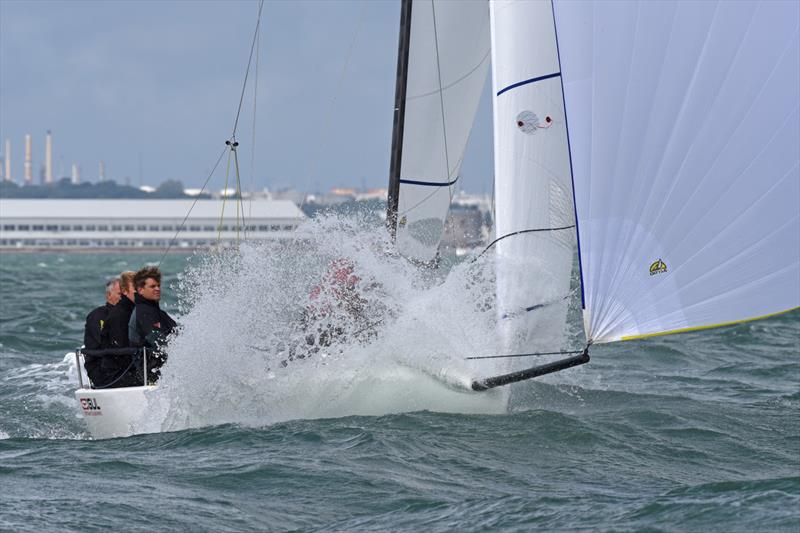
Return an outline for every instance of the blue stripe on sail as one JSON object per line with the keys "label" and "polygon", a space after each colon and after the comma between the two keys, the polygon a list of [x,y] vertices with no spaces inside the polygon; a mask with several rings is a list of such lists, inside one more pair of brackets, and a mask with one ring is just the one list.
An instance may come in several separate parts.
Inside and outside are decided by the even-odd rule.
{"label": "blue stripe on sail", "polygon": [[518,82],[507,87],[497,92],[496,96],[499,96],[505,92],[520,86],[560,76],[562,74],[559,72],[554,73]]}
{"label": "blue stripe on sail", "polygon": [[458,177],[450,182],[446,182],[442,183],[438,182],[432,182],[409,180],[405,180],[403,179],[399,180],[401,184],[406,184],[426,186],[443,187],[454,185],[458,181]]}
{"label": "blue stripe on sail", "polygon": [[[568,115],[565,96],[564,92],[563,79],[561,80],[562,100],[564,108],[564,114],[570,165],[570,173],[572,186],[574,214],[575,220],[577,247],[579,267],[579,273],[581,285],[581,305],[583,310],[586,310],[584,275],[584,269],[581,251],[581,242],[576,195],[570,136],[569,137]],[[553,16],[554,28],[554,32],[559,68],[561,68],[560,49],[558,38],[558,26],[555,20],[555,8],[551,0],[551,8]]]}

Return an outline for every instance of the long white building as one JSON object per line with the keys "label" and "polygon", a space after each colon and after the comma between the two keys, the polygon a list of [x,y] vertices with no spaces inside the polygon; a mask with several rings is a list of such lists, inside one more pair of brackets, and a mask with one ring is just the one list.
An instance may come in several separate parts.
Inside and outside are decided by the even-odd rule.
{"label": "long white building", "polygon": [[224,214],[222,200],[200,200],[192,207],[194,200],[158,200],[88,199],[84,200],[48,199],[0,199],[0,250],[25,249],[165,249],[177,234],[173,247],[186,249],[233,243],[246,237],[250,240],[290,239],[294,230],[306,217],[293,202],[286,200],[244,200],[241,205],[231,198],[224,202]]}

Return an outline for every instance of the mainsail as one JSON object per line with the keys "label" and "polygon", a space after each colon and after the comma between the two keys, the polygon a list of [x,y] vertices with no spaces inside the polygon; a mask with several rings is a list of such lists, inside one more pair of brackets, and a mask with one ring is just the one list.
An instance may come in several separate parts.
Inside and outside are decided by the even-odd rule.
{"label": "mainsail", "polygon": [[566,313],[574,251],[575,229],[566,119],[552,9],[549,2],[496,1],[491,3],[492,61],[494,104],[494,123],[497,302],[506,353],[541,345],[560,344],[566,322]]}
{"label": "mainsail", "polygon": [[395,236],[397,249],[406,256],[425,262],[435,259],[469,135],[474,121],[489,62],[489,38],[488,5],[484,2],[457,2],[437,0],[404,0],[402,4],[400,45],[391,174],[390,179],[388,225]]}
{"label": "mainsail", "polygon": [[584,317],[587,340],[597,343],[711,327],[761,317],[800,305],[800,118],[798,114],[800,87],[799,3],[795,2],[625,2],[556,2],[554,8],[569,123],[584,300]]}

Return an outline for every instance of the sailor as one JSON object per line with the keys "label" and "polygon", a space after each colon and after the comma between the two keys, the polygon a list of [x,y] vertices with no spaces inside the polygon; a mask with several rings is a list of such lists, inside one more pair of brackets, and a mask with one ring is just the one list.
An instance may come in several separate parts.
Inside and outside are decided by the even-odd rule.
{"label": "sailor", "polygon": [[136,272],[134,282],[136,293],[134,297],[135,307],[128,324],[128,335],[131,346],[139,346],[148,349],[147,363],[148,371],[148,382],[156,382],[160,374],[160,368],[166,360],[166,354],[162,350],[168,336],[175,330],[177,323],[164,311],[160,309],[161,287],[161,273],[157,267],[146,267]]}
{"label": "sailor", "polygon": [[308,332],[306,336],[306,345],[326,347],[330,346],[335,339],[344,341],[345,325],[362,326],[366,321],[364,314],[364,307],[367,302],[361,295],[359,288],[360,277],[355,274],[355,264],[347,258],[339,258],[330,262],[325,278],[312,288],[309,299],[315,302],[306,307],[301,318],[301,323]]}
{"label": "sailor", "polygon": [[133,312],[135,295],[134,280],[135,272],[131,271],[126,271],[121,273],[119,278],[121,295],[119,303],[112,308],[107,317],[102,334],[102,348],[117,348],[129,346],[128,329],[128,323]]}
{"label": "sailor", "polygon": [[[120,288],[119,279],[115,278],[106,284],[106,303],[103,305],[94,309],[87,315],[84,330],[84,348],[92,350],[101,348],[101,339],[106,320],[113,306],[119,302],[120,296]],[[86,362],[85,366],[87,374],[92,382],[103,381],[104,377],[100,368],[101,362],[99,358],[95,358]]]}
{"label": "sailor", "polygon": [[[134,278],[135,272],[125,271],[120,274],[120,301],[110,311],[107,317],[102,331],[101,342],[102,348],[124,348],[129,346],[128,333],[128,323],[134,308]],[[132,360],[130,355],[106,355],[101,358],[100,368],[104,379],[104,388],[115,388],[141,385],[141,377],[137,377],[136,371],[138,360]]]}
{"label": "sailor", "polygon": [[106,283],[106,303],[103,305],[94,309],[87,315],[84,332],[84,346],[88,349],[99,349],[101,346],[101,334],[110,310],[120,301],[120,283],[118,277]]}

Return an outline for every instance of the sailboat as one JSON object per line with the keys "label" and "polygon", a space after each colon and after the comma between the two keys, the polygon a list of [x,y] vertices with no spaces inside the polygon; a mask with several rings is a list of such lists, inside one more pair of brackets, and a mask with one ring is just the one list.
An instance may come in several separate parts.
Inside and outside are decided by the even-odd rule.
{"label": "sailboat", "polygon": [[[588,346],[729,325],[796,309],[800,303],[800,112],[800,8],[797,3],[625,2],[474,1],[402,0],[387,223],[400,253],[421,264],[434,262],[485,80],[491,62],[495,167],[495,239],[489,248],[495,261],[497,323],[504,343],[463,393],[495,388],[589,362]],[[75,393],[95,438],[130,435],[147,402],[150,386],[100,391],[83,386]],[[566,322],[573,258],[577,250],[586,345],[568,357],[528,369],[506,356],[551,347],[560,341]]]}
{"label": "sailboat", "polygon": [[[479,391],[587,363],[589,345],[706,329],[767,317],[799,308],[800,302],[800,49],[797,2],[613,2],[493,0],[487,3],[403,0],[394,135],[387,221],[401,253],[424,262],[435,257],[480,92],[483,51],[488,33],[491,44],[495,177],[495,239],[493,243],[498,327],[503,336],[502,357],[543,347],[542,340],[564,330],[573,249],[577,248],[586,347],[579,354],[544,365],[474,379],[472,388]],[[450,56],[461,50],[459,61]]]}

